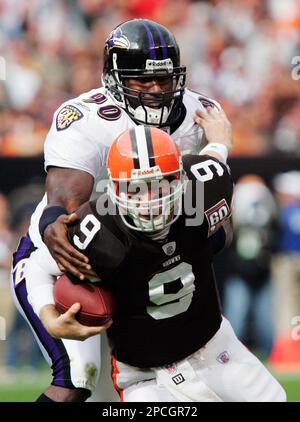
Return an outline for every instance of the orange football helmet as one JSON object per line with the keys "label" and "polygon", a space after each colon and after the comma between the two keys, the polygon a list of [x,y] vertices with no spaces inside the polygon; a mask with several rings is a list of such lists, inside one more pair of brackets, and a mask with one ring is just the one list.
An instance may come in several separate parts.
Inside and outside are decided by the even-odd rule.
{"label": "orange football helmet", "polygon": [[182,196],[185,184],[183,167],[179,148],[168,134],[160,129],[147,127],[141,125],[125,131],[111,145],[108,155],[108,166],[109,177],[108,194],[112,200],[118,207],[121,216],[125,224],[132,229],[147,232],[153,232],[158,231],[171,224],[179,217],[181,210]]}

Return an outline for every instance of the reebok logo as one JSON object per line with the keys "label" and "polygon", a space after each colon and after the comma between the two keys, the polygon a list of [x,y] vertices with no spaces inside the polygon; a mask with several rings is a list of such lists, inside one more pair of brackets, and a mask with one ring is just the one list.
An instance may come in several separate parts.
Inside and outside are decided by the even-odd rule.
{"label": "reebok logo", "polygon": [[173,382],[177,385],[178,385],[185,381],[185,379],[181,373],[179,373],[179,374],[173,377],[172,378]]}

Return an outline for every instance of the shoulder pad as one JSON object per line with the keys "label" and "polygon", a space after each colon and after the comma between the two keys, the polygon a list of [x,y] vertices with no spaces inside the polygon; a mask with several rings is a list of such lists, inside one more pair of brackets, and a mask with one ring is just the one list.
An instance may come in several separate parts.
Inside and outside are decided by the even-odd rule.
{"label": "shoulder pad", "polygon": [[218,110],[221,110],[222,108],[220,104],[216,101],[206,96],[205,95],[189,89],[185,91],[188,98],[189,96],[193,101],[194,99],[195,104],[199,106],[199,102],[204,108],[210,107],[214,107]]}

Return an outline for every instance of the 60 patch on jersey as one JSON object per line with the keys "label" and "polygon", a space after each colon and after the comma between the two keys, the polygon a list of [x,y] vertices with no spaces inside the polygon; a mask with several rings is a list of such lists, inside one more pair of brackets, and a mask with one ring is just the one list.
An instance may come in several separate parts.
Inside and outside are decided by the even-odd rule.
{"label": "60 patch on jersey", "polygon": [[205,211],[205,214],[208,222],[209,230],[209,235],[213,234],[220,226],[230,215],[230,209],[225,199],[224,198],[221,200],[216,204],[212,207]]}
{"label": "60 patch on jersey", "polygon": [[70,105],[66,105],[61,109],[56,118],[56,127],[58,131],[59,131],[63,130],[67,128],[73,123],[77,121],[83,117],[82,113],[79,109],[74,106]]}

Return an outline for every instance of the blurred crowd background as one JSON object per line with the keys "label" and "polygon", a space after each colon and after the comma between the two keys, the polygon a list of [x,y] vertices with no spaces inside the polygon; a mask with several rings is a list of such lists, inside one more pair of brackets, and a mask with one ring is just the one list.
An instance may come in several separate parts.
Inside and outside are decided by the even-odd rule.
{"label": "blurred crowd background", "polygon": [[[136,17],[150,18],[163,24],[173,31],[181,48],[182,62],[188,69],[188,87],[220,101],[233,125],[235,146],[231,154],[236,157],[300,157],[300,82],[297,77],[295,57],[300,58],[300,0],[212,0],[208,1],[184,0],[0,0],[0,54],[5,60],[6,81],[0,81],[0,159],[42,156],[45,136],[50,126],[54,110],[64,101],[100,85],[104,41],[112,29],[122,21]],[[300,369],[300,341],[291,340],[291,318],[300,314],[300,172],[294,171],[277,175],[267,188],[262,178],[251,174],[239,181],[234,219],[236,236],[233,246],[225,257],[218,262],[219,281],[225,313],[244,342],[275,362],[282,358],[281,340],[284,350],[289,350],[284,366]],[[38,353],[10,299],[8,283],[11,255],[17,244],[19,236],[26,231],[31,212],[42,195],[43,187],[35,181],[24,187],[20,176],[20,187],[5,195],[0,194],[0,315],[5,315],[7,326],[7,342],[0,342],[0,364],[15,369],[24,364],[36,368],[39,364]]]}
{"label": "blurred crowd background", "polygon": [[235,129],[235,145],[234,154],[263,154],[275,150],[300,154],[300,84],[295,84],[291,76],[292,68],[292,58],[300,54],[300,0],[221,0],[201,1],[179,0],[116,0],[112,1],[96,0],[0,0],[0,51],[6,62],[7,83],[2,84],[0,95],[1,114],[0,137],[0,154],[6,156],[19,155],[28,156],[42,153],[44,137],[49,127],[54,109],[63,101],[99,85],[102,68],[102,51],[105,38],[115,26],[126,19],[143,16],[159,21],[174,32],[181,48],[182,62],[187,65],[189,73],[188,83],[190,87],[220,101],[231,119]]}

